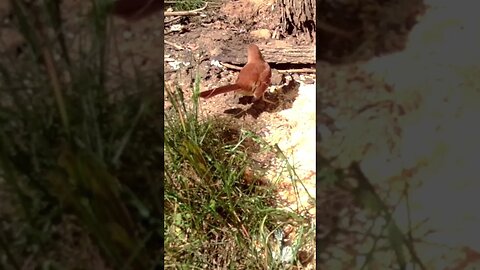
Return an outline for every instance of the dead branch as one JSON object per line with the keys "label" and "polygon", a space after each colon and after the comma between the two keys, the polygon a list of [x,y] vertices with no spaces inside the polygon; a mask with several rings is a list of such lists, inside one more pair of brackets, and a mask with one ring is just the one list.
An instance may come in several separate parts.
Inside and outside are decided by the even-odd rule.
{"label": "dead branch", "polygon": [[205,5],[201,8],[193,10],[187,11],[180,11],[164,12],[164,15],[165,17],[170,16],[195,16],[200,14],[200,11],[204,10],[207,7],[208,3],[209,2],[205,2]]}
{"label": "dead branch", "polygon": [[177,21],[181,19],[181,16],[177,16],[169,20],[165,20],[164,23],[164,25],[166,25]]}
{"label": "dead branch", "polygon": [[243,67],[238,67],[238,66],[226,63],[221,63],[221,65],[226,67],[227,68],[235,70],[241,70],[242,68]]}
{"label": "dead branch", "polygon": [[186,50],[190,51],[190,49],[186,48],[184,48],[184,47],[174,43],[167,40],[164,40],[165,44],[169,45],[177,49],[178,50]]}
{"label": "dead branch", "polygon": [[281,74],[296,73],[316,73],[316,69],[310,68],[307,68],[303,69],[291,69],[283,70],[279,70],[277,71]]}

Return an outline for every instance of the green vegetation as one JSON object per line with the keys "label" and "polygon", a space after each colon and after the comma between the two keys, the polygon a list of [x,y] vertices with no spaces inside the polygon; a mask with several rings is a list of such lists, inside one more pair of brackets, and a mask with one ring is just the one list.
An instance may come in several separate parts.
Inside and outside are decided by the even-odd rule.
{"label": "green vegetation", "polygon": [[292,246],[292,257],[295,265],[300,265],[297,254],[301,250],[314,254],[314,225],[302,216],[277,208],[277,200],[275,185],[267,184],[262,180],[261,172],[249,173],[255,164],[248,154],[254,151],[273,151],[259,138],[247,131],[238,128],[227,120],[212,118],[203,121],[199,120],[198,101],[198,76],[192,104],[187,106],[181,91],[166,89],[173,108],[165,113],[165,151],[166,155],[165,180],[165,267],[184,269],[214,269],[218,268],[241,269],[286,269],[279,255],[282,249],[276,237],[288,223],[295,228],[297,235]]}
{"label": "green vegetation", "polygon": [[[161,175],[163,171],[161,104],[158,79],[136,73],[133,78],[112,67],[112,59],[116,57],[112,38],[109,34],[108,5],[103,1],[93,1],[91,16],[80,31],[88,33],[67,42],[60,18],[59,1],[50,0],[28,8],[23,1],[12,1],[15,16],[14,22],[27,42],[23,54],[16,56],[11,54],[0,57],[0,166],[1,188],[11,200],[11,208],[2,207],[1,219],[5,227],[0,236],[1,248],[8,256],[2,263],[18,269],[28,260],[35,265],[50,266],[44,269],[71,269],[73,265],[64,265],[61,258],[51,252],[63,239],[58,230],[68,215],[90,237],[110,266],[115,269],[148,269],[160,263],[163,234],[162,228]],[[76,267],[88,269],[80,260]]]}
{"label": "green vegetation", "polygon": [[186,0],[184,1],[170,1],[167,3],[172,3],[173,5],[174,10],[181,11],[186,11],[200,8],[204,6],[205,5],[205,1],[201,0]]}

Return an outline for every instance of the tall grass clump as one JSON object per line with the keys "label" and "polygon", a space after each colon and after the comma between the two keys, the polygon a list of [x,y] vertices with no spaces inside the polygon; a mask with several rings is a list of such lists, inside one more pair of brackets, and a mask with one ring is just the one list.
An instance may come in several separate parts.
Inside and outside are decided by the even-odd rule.
{"label": "tall grass clump", "polygon": [[[253,169],[258,166],[250,155],[254,148],[267,148],[257,143],[253,133],[240,128],[230,121],[217,117],[200,118],[198,98],[200,76],[197,76],[192,99],[187,100],[180,89],[166,89],[171,109],[165,112],[165,203],[165,269],[288,269],[287,265],[300,265],[297,254],[309,244],[313,244],[313,225],[300,215],[278,208],[275,186],[262,180],[262,173]],[[291,250],[291,259],[285,257],[281,235],[286,225],[296,226],[298,234]]]}
{"label": "tall grass clump", "polygon": [[[2,203],[9,201],[10,209],[0,208],[1,231],[0,240],[0,253],[4,253],[0,265],[19,270],[26,264],[49,269],[89,269],[86,261],[61,258],[53,251],[63,239],[58,229],[67,220],[80,228],[98,250],[107,268],[114,269],[151,269],[161,264],[163,235],[162,226],[163,210],[161,177],[163,172],[163,155],[161,127],[161,83],[156,76],[134,72],[129,73],[113,65],[112,58],[119,57],[114,49],[115,41],[110,34],[111,25],[108,14],[110,1],[92,0],[90,13],[73,39],[66,39],[59,0],[44,0],[27,6],[24,1],[12,0],[13,24],[25,41],[21,55],[4,54],[0,58],[0,188],[3,192]],[[65,265],[66,261],[73,261],[74,265]]]}

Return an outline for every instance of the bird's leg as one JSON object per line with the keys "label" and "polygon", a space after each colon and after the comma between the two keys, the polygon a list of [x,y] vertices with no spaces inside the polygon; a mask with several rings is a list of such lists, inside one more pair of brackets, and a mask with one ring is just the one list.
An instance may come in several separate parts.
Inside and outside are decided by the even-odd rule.
{"label": "bird's leg", "polygon": [[[262,101],[272,104],[276,104],[275,102],[271,101],[266,98],[265,99],[265,94],[268,90],[268,86],[267,84],[263,82],[258,82],[263,85],[262,86],[261,92],[259,91],[261,93],[261,97]],[[258,83],[256,84],[252,92],[254,93],[254,97],[254,101],[256,101],[260,99],[260,97],[257,96],[259,95],[255,95],[255,93],[258,93],[257,90],[259,86]]]}

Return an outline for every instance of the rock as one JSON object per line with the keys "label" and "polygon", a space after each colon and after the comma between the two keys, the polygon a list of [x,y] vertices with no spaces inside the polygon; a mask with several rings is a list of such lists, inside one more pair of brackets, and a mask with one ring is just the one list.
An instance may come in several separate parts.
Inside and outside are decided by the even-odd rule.
{"label": "rock", "polygon": [[279,85],[281,84],[283,79],[283,75],[278,72],[278,70],[274,69],[272,69],[271,84],[274,85]]}
{"label": "rock", "polygon": [[250,32],[250,35],[255,38],[262,39],[270,39],[271,35],[270,31],[267,29],[257,29],[259,30],[254,30]]}

